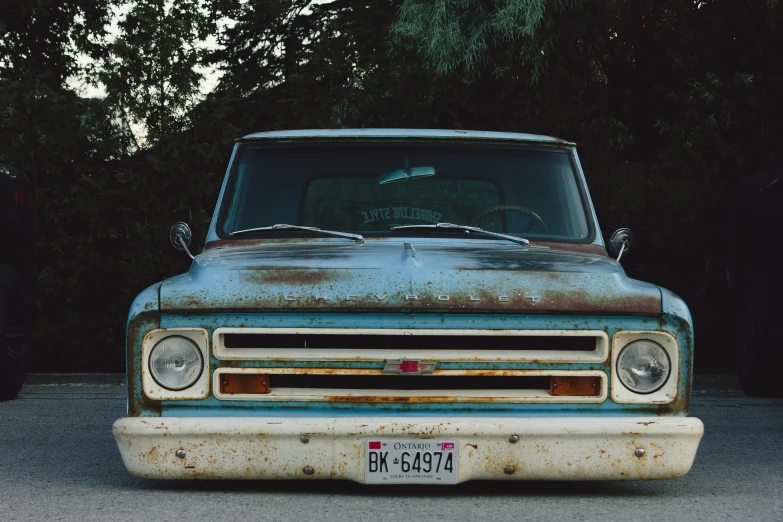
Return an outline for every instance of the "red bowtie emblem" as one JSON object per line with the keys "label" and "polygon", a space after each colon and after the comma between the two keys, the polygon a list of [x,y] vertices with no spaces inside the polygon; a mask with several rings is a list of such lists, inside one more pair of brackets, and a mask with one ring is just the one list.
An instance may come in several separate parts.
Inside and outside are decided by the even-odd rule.
{"label": "red bowtie emblem", "polygon": [[383,370],[383,373],[397,373],[400,375],[420,375],[424,373],[431,373],[435,370],[436,363],[422,362],[416,360],[402,359],[404,360],[388,361]]}

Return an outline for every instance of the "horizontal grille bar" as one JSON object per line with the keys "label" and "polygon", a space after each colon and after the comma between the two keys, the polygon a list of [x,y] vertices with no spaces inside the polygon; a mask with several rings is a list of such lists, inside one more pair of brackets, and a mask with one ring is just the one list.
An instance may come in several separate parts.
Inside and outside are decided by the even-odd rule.
{"label": "horizontal grille bar", "polygon": [[606,332],[593,330],[493,330],[471,329],[401,329],[395,328],[379,329],[357,328],[234,328],[216,328],[213,334],[213,354],[220,360],[315,361],[387,361],[391,359],[409,358],[439,362],[484,361],[575,363],[602,363],[608,358],[609,340]]}
{"label": "horizontal grille bar", "polygon": [[[605,373],[595,370],[554,371],[550,370],[438,370],[426,375],[384,375],[381,370],[360,369],[288,368],[220,368],[213,373],[213,393],[220,400],[282,401],[353,402],[457,403],[462,402],[556,403],[574,402],[601,403],[607,398],[607,382]],[[248,375],[261,375],[270,388],[263,393],[223,393],[222,376],[230,374]],[[556,393],[552,385],[557,377],[564,385],[575,377],[587,378],[587,388],[578,395]]]}
{"label": "horizontal grille bar", "polygon": [[223,344],[227,349],[244,348],[275,348],[286,349],[297,348],[320,349],[410,349],[439,348],[453,350],[543,350],[566,351],[591,351],[595,349],[596,339],[591,337],[577,337],[531,336],[519,337],[497,336],[477,337],[459,336],[373,335],[275,334],[252,334],[232,333],[223,335]]}
{"label": "horizontal grille bar", "polygon": [[446,376],[401,376],[379,375],[288,375],[271,375],[270,383],[272,387],[297,388],[376,390],[478,390],[549,389],[550,378],[546,376]]}

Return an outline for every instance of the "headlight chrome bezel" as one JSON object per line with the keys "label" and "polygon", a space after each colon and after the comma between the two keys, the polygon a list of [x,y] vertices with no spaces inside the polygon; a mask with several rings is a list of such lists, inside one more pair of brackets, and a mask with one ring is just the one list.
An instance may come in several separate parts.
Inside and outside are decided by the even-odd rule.
{"label": "headlight chrome bezel", "polygon": [[[210,362],[208,354],[208,334],[205,329],[183,328],[173,328],[169,329],[158,329],[150,331],[146,334],[142,343],[141,366],[142,387],[145,397],[154,400],[178,400],[203,399],[209,397],[210,369]],[[153,377],[150,367],[150,360],[153,349],[164,339],[173,336],[182,337],[190,341],[199,349],[202,362],[201,372],[194,384],[181,390],[172,390],[163,386]]]}
{"label": "headlight chrome bezel", "polygon": [[[611,398],[615,403],[632,403],[665,404],[674,402],[677,397],[677,393],[680,376],[679,371],[679,349],[676,339],[671,334],[661,331],[618,331],[612,336]],[[669,359],[670,369],[668,377],[659,389],[645,393],[634,392],[625,386],[620,379],[618,369],[618,362],[619,356],[626,347],[632,343],[641,340],[647,340],[658,344],[665,352]]]}

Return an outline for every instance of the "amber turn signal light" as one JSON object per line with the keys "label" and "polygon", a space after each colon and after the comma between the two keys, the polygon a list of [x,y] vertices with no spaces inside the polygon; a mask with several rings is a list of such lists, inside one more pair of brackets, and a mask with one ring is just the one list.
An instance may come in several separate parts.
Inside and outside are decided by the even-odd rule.
{"label": "amber turn signal light", "polygon": [[245,373],[239,374],[225,373],[220,375],[220,392],[223,394],[269,394],[271,389],[269,375],[263,374],[253,374]]}
{"label": "amber turn signal light", "polygon": [[598,396],[601,392],[601,378],[589,376],[552,376],[550,379],[550,395],[555,396]]}

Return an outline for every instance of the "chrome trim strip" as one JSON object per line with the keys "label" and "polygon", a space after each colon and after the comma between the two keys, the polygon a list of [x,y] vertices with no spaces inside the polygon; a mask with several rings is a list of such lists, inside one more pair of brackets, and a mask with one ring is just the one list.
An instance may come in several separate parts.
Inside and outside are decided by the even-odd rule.
{"label": "chrome trim strip", "polygon": [[612,379],[611,392],[613,401],[617,403],[626,403],[667,404],[673,402],[677,396],[679,381],[679,349],[675,337],[666,332],[660,331],[626,330],[620,330],[613,335],[612,366],[612,373],[617,374],[616,365],[619,354],[625,346],[636,340],[648,339],[661,345],[669,356],[671,364],[671,372],[666,382],[662,388],[650,394],[638,394],[629,390],[621,383],[619,378]]}
{"label": "chrome trim strip", "polygon": [[[204,328],[164,328],[149,331],[145,336],[142,342],[141,365],[141,377],[143,393],[149,400],[180,400],[203,399],[209,396],[210,365],[209,352],[209,334]],[[200,377],[193,385],[186,389],[177,391],[169,390],[159,385],[153,378],[149,369],[149,361],[152,350],[158,342],[169,336],[182,336],[194,342],[201,351],[204,366]]]}

